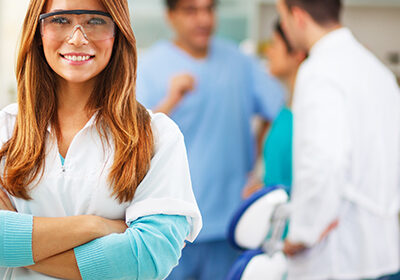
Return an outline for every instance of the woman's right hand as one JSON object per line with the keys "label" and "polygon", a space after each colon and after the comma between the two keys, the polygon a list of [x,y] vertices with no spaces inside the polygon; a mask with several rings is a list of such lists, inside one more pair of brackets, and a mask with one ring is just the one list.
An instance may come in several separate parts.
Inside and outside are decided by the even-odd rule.
{"label": "woman's right hand", "polygon": [[6,192],[1,189],[0,190],[0,210],[4,210],[16,212],[16,210],[13,206],[10,199],[7,194]]}

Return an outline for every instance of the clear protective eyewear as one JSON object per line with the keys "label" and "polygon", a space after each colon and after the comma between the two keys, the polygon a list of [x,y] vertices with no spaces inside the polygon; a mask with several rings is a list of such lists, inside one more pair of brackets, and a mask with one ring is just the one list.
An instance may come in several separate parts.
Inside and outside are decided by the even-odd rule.
{"label": "clear protective eyewear", "polygon": [[92,10],[64,10],[43,14],[40,15],[40,28],[41,36],[49,38],[56,41],[64,41],[67,39],[71,39],[76,31],[80,29],[86,40],[99,41],[110,39],[115,36],[115,24],[110,14],[105,12]]}

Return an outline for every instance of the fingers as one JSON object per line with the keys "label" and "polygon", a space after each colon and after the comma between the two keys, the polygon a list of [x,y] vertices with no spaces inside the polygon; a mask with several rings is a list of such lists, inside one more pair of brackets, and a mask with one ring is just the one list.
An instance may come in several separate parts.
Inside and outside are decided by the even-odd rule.
{"label": "fingers", "polygon": [[195,84],[195,79],[192,75],[188,74],[182,74],[176,76],[172,78],[171,84],[171,88],[173,92],[177,92],[183,95],[190,91],[194,90]]}
{"label": "fingers", "polygon": [[14,212],[16,211],[11,202],[11,201],[6,193],[1,189],[0,190],[0,210],[14,211]]}
{"label": "fingers", "polygon": [[325,230],[321,235],[319,241],[321,241],[327,237],[331,231],[335,229],[339,224],[339,220],[336,220],[332,222]]}
{"label": "fingers", "polygon": [[287,256],[292,257],[302,252],[306,249],[305,245],[301,243],[293,243],[287,240],[285,240],[284,247],[283,251]]}

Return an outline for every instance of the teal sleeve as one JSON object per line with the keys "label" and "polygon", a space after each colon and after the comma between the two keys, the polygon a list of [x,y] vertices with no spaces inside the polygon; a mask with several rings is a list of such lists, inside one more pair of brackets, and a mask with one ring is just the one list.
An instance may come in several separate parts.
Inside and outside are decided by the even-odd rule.
{"label": "teal sleeve", "polygon": [[32,250],[32,238],[33,220],[33,216],[9,211],[0,210],[0,267],[20,267],[32,265],[34,264]]}
{"label": "teal sleeve", "polygon": [[95,240],[78,247],[74,249],[76,258],[82,279],[164,279],[178,263],[184,243],[184,241],[189,233],[190,226],[185,216],[152,215],[140,218],[131,223],[130,227],[122,234],[112,234]]}
{"label": "teal sleeve", "polygon": [[264,182],[266,186],[270,186],[279,185],[283,186],[290,196],[292,181],[292,165],[293,119],[292,112],[287,108],[283,108],[273,123],[269,132],[268,136],[265,141],[263,152],[265,171]]}

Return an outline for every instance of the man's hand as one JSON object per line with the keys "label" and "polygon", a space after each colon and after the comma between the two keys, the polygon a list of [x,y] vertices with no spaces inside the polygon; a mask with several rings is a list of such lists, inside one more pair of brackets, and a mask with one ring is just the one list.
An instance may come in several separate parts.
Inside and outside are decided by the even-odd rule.
{"label": "man's hand", "polygon": [[166,114],[170,114],[181,101],[186,94],[191,91],[195,88],[195,81],[194,77],[190,74],[182,74],[175,76],[171,79],[169,87],[169,91],[165,99],[161,103],[154,111],[161,112]]}
{"label": "man's hand", "polygon": [[[300,243],[293,243],[288,240],[285,240],[284,248],[283,251],[287,256],[292,257],[302,252],[307,248],[304,244]],[[318,242],[320,242],[326,238],[331,232],[332,231],[337,228],[339,224],[339,220],[337,219],[336,219],[324,230],[320,237]]]}
{"label": "man's hand", "polygon": [[288,240],[285,240],[284,247],[283,251],[287,256],[292,257],[302,252],[307,248],[304,244],[300,243],[293,243]]}
{"label": "man's hand", "polygon": [[169,99],[175,103],[178,104],[182,99],[188,92],[193,90],[195,86],[195,80],[193,76],[189,74],[181,74],[176,76],[171,79],[169,91],[168,96]]}

